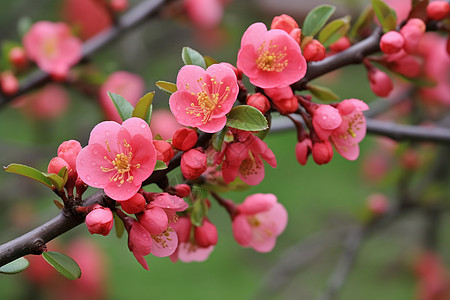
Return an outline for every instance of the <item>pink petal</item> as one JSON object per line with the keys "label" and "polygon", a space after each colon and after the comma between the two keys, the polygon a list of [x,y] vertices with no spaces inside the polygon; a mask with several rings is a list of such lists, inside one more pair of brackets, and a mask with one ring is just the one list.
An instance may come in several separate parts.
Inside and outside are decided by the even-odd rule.
{"label": "pink petal", "polygon": [[206,79],[206,71],[202,68],[198,66],[192,65],[185,65],[179,70],[177,77],[177,90],[181,92],[194,93],[200,92],[202,90],[199,81],[200,78]]}
{"label": "pink petal", "polygon": [[243,46],[242,46],[238,53],[237,63],[237,67],[243,71],[249,78],[255,78],[259,75],[259,70],[255,62],[256,61],[258,56],[256,50],[257,46],[251,44],[247,44]]}
{"label": "pink petal", "polygon": [[178,249],[178,257],[181,261],[186,263],[191,262],[201,262],[206,260],[214,249],[214,246],[210,246],[206,248],[202,248],[196,245],[192,245],[192,244],[188,242],[189,243],[183,243],[179,244]]}
{"label": "pink petal", "polygon": [[100,144],[90,144],[81,150],[78,154],[76,164],[78,176],[87,184],[93,187],[100,188],[104,188],[110,181],[110,177],[115,174],[115,170],[110,172],[106,172],[102,170],[102,166],[108,169],[113,168],[113,164],[109,162],[103,157],[108,156],[107,150]]}
{"label": "pink petal", "polygon": [[277,203],[277,197],[273,194],[266,194],[258,193],[249,196],[245,199],[243,203],[238,206],[238,211],[243,214],[250,215],[263,212],[268,211]]}
{"label": "pink petal", "polygon": [[339,113],[339,110],[329,105],[321,105],[314,113],[313,122],[315,126],[316,127],[314,128],[319,127],[326,130],[333,130],[337,128],[341,123],[342,119]]}
{"label": "pink petal", "polygon": [[231,165],[228,161],[224,161],[222,165],[222,175],[225,182],[225,183],[229,183],[235,180],[238,175],[239,169],[239,165]]}
{"label": "pink petal", "polygon": [[143,255],[142,255],[138,253],[133,252],[133,254],[137,260],[141,265],[142,267],[148,271],[149,269],[148,264]]}
{"label": "pink petal", "polygon": [[277,202],[272,207],[266,214],[270,215],[271,219],[275,224],[275,229],[274,234],[277,236],[281,234],[287,226],[288,216],[287,212],[284,206],[281,204]]}
{"label": "pink petal", "polygon": [[333,143],[338,153],[343,157],[348,160],[349,160],[353,161],[357,159],[359,155],[359,145],[355,143],[345,143],[341,140],[335,139],[332,138]]}
{"label": "pink petal", "polygon": [[250,246],[255,250],[263,253],[270,252],[275,246],[276,242],[276,238],[275,236],[271,236],[264,239],[262,239],[252,240],[251,244]]}
{"label": "pink petal", "polygon": [[198,128],[204,132],[209,133],[214,133],[219,131],[224,128],[224,127],[226,123],[227,119],[224,115],[223,117],[215,118],[212,119],[208,122],[206,124],[197,126]]}
{"label": "pink petal", "polygon": [[151,141],[153,140],[151,131],[149,126],[148,123],[141,119],[136,117],[133,117],[126,120],[122,123],[122,127],[126,129],[130,134],[131,136],[140,135],[147,139]]}
{"label": "pink petal", "polygon": [[186,210],[189,206],[182,198],[175,196],[167,194],[161,194],[163,195],[159,196],[152,201],[151,205],[163,208],[164,209],[168,209],[176,211],[182,211]]}
{"label": "pink petal", "polygon": [[253,161],[250,157],[243,161],[239,169],[239,176],[243,182],[249,185],[257,185],[263,180],[265,175],[265,171],[263,163],[261,159],[258,155],[255,155]]}
{"label": "pink petal", "polygon": [[159,235],[156,235],[152,236],[152,238],[154,243],[152,249],[152,254],[158,257],[164,257],[169,256],[174,253],[177,248],[178,242],[177,234],[176,233],[172,228],[168,227],[166,231]]}
{"label": "pink petal", "polygon": [[232,223],[232,229],[234,237],[239,244],[244,247],[248,247],[250,245],[252,238],[252,229],[248,223],[246,215],[238,214],[240,215],[236,216]]}
{"label": "pink petal", "polygon": [[117,140],[117,135],[120,129],[121,129],[121,125],[116,122],[112,121],[105,121],[96,125],[91,132],[88,144],[98,143],[106,148],[108,144],[111,152],[115,154],[118,153]]}
{"label": "pink petal", "polygon": [[191,107],[191,104],[197,105],[198,103],[197,96],[196,96],[184,91],[177,91],[170,96],[169,101],[170,109],[175,117],[178,123],[183,124],[181,125],[196,127],[203,124],[202,121],[203,115],[198,116],[189,113],[185,108]]}
{"label": "pink petal", "polygon": [[262,38],[264,37],[267,32],[267,28],[266,25],[260,22],[257,22],[248,27],[248,28],[244,33],[241,40],[241,48],[248,44],[255,45],[253,46],[259,47],[262,42]]}
{"label": "pink petal", "polygon": [[132,182],[140,183],[147,179],[153,172],[154,168],[156,164],[156,151],[154,146],[151,140],[145,138],[140,135],[135,135],[132,139],[130,143],[132,149],[133,155],[131,162],[132,165],[136,165],[139,164],[139,168],[134,167],[132,170],[132,174],[134,178]]}
{"label": "pink petal", "polygon": [[131,183],[125,180],[123,184],[119,185],[119,183],[118,182],[110,181],[106,186],[104,189],[105,193],[114,200],[121,201],[127,200],[136,194],[139,190],[141,186],[141,183],[137,184]]}

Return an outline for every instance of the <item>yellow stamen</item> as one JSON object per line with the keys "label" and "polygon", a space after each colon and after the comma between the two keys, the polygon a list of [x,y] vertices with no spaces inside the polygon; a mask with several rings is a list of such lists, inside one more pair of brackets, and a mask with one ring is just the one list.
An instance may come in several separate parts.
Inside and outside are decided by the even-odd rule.
{"label": "yellow stamen", "polygon": [[284,58],[287,56],[286,50],[288,49],[285,46],[283,50],[277,50],[278,45],[273,45],[272,40],[267,47],[265,40],[257,50],[258,54],[258,58],[256,60],[256,64],[259,69],[263,71],[277,72],[281,72],[284,68],[288,66],[288,59]]}

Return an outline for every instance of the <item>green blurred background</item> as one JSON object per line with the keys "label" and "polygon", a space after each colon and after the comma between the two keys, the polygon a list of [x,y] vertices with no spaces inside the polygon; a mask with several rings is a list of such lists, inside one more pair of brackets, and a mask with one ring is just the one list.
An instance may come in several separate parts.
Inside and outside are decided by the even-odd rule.
{"label": "green blurred background", "polygon": [[[265,140],[277,157],[278,166],[275,170],[266,165],[266,177],[261,184],[242,192],[230,192],[223,196],[241,203],[247,195],[258,192],[275,194],[288,211],[289,221],[286,230],[278,239],[277,246],[271,253],[263,254],[239,246],[233,239],[230,220],[225,211],[213,201],[209,218],[218,228],[219,242],[208,260],[202,263],[173,263],[167,258],[148,257],[150,272],[144,271],[128,250],[125,236],[118,240],[113,233],[108,237],[88,236],[101,247],[107,266],[107,299],[134,299],[140,297],[155,299],[314,299],[322,292],[338,258],[343,237],[340,230],[358,222],[366,209],[366,199],[369,194],[380,190],[392,196],[393,183],[386,180],[381,184],[368,183],[361,174],[364,155],[375,144],[372,136],[363,140],[361,158],[355,162],[346,161],[336,153],[329,165],[316,166],[311,159],[306,166],[299,165],[295,158],[296,132],[288,131],[269,135]],[[288,12],[301,23],[306,12],[316,5],[315,1],[274,0],[256,1],[234,1],[227,6],[217,40],[189,25],[183,18],[154,20],[146,23],[93,56],[90,60],[105,74],[118,70],[125,70],[139,74],[144,78],[149,92],[157,89],[154,83],[158,80],[175,81],[177,71],[182,65],[180,53],[183,46],[189,46],[220,61],[235,63],[241,37],[246,28],[257,20],[270,24],[273,16]],[[412,215],[392,226],[373,235],[364,243],[356,264],[342,292],[340,299],[356,300],[365,299],[413,299],[416,292],[416,279],[412,270],[413,257],[420,249],[422,220],[420,216]],[[85,146],[91,128],[103,119],[95,98],[89,98],[68,86],[71,99],[70,108],[66,114],[55,120],[46,122],[31,120],[12,107],[5,107],[0,110],[0,165],[5,166],[12,162],[23,163],[44,170],[61,142],[70,139],[77,139]],[[0,242],[5,242],[44,222],[59,212],[52,202],[55,196],[39,184],[15,175],[0,172],[1,205],[0,218]],[[34,1],[13,0],[0,2],[0,31],[3,39],[19,40],[16,28],[19,17],[26,16],[34,20],[60,20],[61,1],[46,0]],[[322,84],[331,87],[342,99],[358,98],[369,102],[375,98],[371,92],[362,66],[351,66],[323,79]],[[303,268],[294,272],[282,288],[271,293],[270,286],[274,279],[269,274],[284,259],[292,260],[292,264],[310,253],[316,253]],[[27,299],[30,295],[29,286],[21,275],[12,276],[0,275],[0,299]],[[358,11],[361,1],[334,2],[339,8],[334,18]],[[84,225],[58,238],[60,245],[78,235],[90,235]],[[156,90],[155,105],[159,108],[167,108],[168,97]],[[449,236],[442,233],[444,241],[448,245]],[[304,245],[302,252],[298,250],[299,245]],[[450,259],[448,251],[443,256]]]}

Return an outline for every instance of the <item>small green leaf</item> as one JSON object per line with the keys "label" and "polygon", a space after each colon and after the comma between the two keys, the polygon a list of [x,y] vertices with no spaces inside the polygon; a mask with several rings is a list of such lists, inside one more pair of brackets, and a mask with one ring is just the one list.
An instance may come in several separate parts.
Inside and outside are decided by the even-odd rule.
{"label": "small green leaf", "polygon": [[28,177],[35,180],[40,182],[51,188],[53,188],[53,186],[52,181],[48,178],[40,171],[31,167],[25,165],[19,164],[11,164],[6,167],[3,169],[7,172],[13,173]]}
{"label": "small green leaf", "polygon": [[218,132],[213,134],[211,140],[213,148],[217,151],[221,151],[222,149],[222,145],[227,132],[229,130],[227,126],[225,126],[222,130]]}
{"label": "small green leaf", "polygon": [[73,280],[81,277],[81,270],[77,263],[70,257],[64,254],[56,252],[48,251],[42,253],[43,258],[54,268],[61,274],[67,278]]}
{"label": "small green leaf", "polygon": [[338,40],[342,37],[346,35],[350,27],[350,23],[351,17],[347,16],[340,19],[335,20],[326,25],[320,32],[318,36],[318,40],[322,43],[324,47],[327,47]]}
{"label": "small green leaf", "polygon": [[55,199],[54,202],[55,206],[59,209],[62,210],[64,208],[64,204],[61,202]]}
{"label": "small green leaf", "polygon": [[397,29],[396,28],[397,20],[396,12],[385,3],[381,0],[372,0],[372,6],[376,16],[383,28],[383,31],[386,32]]}
{"label": "small green leaf", "polygon": [[320,5],[310,11],[303,22],[302,33],[303,36],[314,36],[325,24],[334,12],[336,7],[329,5]]}
{"label": "small green leaf", "polygon": [[157,160],[156,163],[154,170],[155,171],[167,169],[167,165],[162,161],[161,160]]}
{"label": "small green leaf", "polygon": [[349,37],[355,38],[359,35],[367,28],[373,23],[374,13],[372,6],[368,5],[362,12],[355,23],[354,24],[349,33]]}
{"label": "small green leaf", "polygon": [[206,65],[205,60],[201,54],[195,50],[189,47],[183,47],[182,52],[182,59],[186,66],[187,65],[194,65],[204,68],[202,69],[206,69]]}
{"label": "small green leaf", "polygon": [[121,218],[115,213],[113,213],[115,229],[115,231],[117,238],[121,238],[123,236],[124,230],[125,229],[124,224]]}
{"label": "small green leaf", "polygon": [[26,16],[21,16],[23,17],[20,17],[17,23],[17,29],[19,36],[23,37],[29,30],[33,24],[34,23],[30,17]]}
{"label": "small green leaf", "polygon": [[154,90],[153,92],[148,93],[141,98],[140,99],[137,103],[132,113],[132,117],[137,117],[142,119],[150,123],[151,118],[152,106],[153,98],[155,94]]}
{"label": "small green leaf", "polygon": [[63,178],[62,179],[59,175],[52,173],[43,173],[52,183],[59,191],[62,191],[64,187],[65,184]]}
{"label": "small green leaf", "polygon": [[268,128],[262,131],[260,131],[253,134],[262,140],[267,136],[270,130],[271,124],[271,119],[272,121],[271,114],[268,114],[267,120],[268,122]]}
{"label": "small green leaf", "polygon": [[251,106],[247,105],[241,105],[233,108],[227,116],[227,121],[226,126],[247,131],[259,131],[264,130],[268,128],[268,124],[266,119],[262,113],[257,109]]}
{"label": "small green leaf", "polygon": [[132,117],[132,114],[134,109],[132,105],[126,99],[119,95],[109,92],[107,93],[114,104],[123,122],[124,121]]}
{"label": "small green leaf", "polygon": [[63,186],[64,186],[68,179],[68,171],[67,167],[62,167],[58,174],[59,178],[60,176],[63,180]]}
{"label": "small green leaf", "polygon": [[332,90],[326,87],[315,85],[309,84],[308,83],[307,88],[312,94],[314,96],[320,100],[327,101],[329,101],[338,100],[339,98]]}
{"label": "small green leaf", "polygon": [[157,140],[163,140],[163,139],[160,134],[156,134],[154,138],[152,139]]}
{"label": "small green leaf", "polygon": [[206,215],[208,211],[208,207],[206,203],[205,198],[201,198],[194,202],[193,208],[191,214],[191,221],[194,226],[202,226],[203,220]]}
{"label": "small green leaf", "polygon": [[0,273],[2,274],[6,274],[10,275],[19,273],[26,269],[29,265],[29,261],[23,257],[21,257],[17,259],[0,267]]}
{"label": "small green leaf", "polygon": [[157,87],[164,92],[170,95],[177,91],[177,87],[176,84],[170,82],[164,81],[157,81],[156,84]]}
{"label": "small green leaf", "polygon": [[205,64],[206,62],[206,67],[208,67],[214,64],[216,64],[219,62],[213,58],[209,56],[204,56]]}

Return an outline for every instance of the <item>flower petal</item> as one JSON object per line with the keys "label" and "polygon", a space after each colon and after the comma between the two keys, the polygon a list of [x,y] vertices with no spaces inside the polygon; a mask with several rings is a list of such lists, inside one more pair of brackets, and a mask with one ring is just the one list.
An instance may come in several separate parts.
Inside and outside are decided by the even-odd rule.
{"label": "flower petal", "polygon": [[[80,151],[77,157],[76,164],[78,176],[87,184],[93,187],[99,188],[103,188],[110,182],[110,178],[114,175],[116,171],[113,167],[112,163],[104,157],[108,157],[108,153],[104,146],[95,143],[87,146]],[[105,171],[101,168],[111,169],[113,171],[107,172]]]}
{"label": "flower petal", "polygon": [[158,257],[164,257],[169,256],[174,253],[177,248],[178,242],[177,234],[176,233],[172,228],[168,227],[166,231],[159,235],[156,235],[152,236],[152,237],[154,244],[152,248],[152,254]]}
{"label": "flower petal", "polygon": [[97,143],[104,146],[105,148],[109,146],[109,148],[113,154],[118,153],[117,142],[116,143],[118,133],[122,126],[116,122],[112,121],[105,121],[96,125],[91,132],[88,144],[92,144]]}

